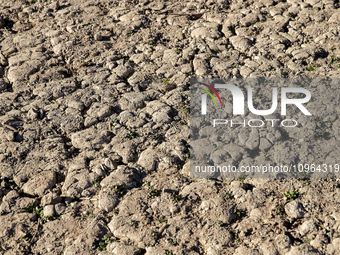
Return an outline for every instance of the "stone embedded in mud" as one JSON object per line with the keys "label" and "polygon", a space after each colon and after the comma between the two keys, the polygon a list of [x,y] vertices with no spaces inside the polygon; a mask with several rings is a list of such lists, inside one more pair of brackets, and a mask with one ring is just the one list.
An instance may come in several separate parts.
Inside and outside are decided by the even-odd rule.
{"label": "stone embedded in mud", "polygon": [[102,190],[100,191],[99,196],[98,204],[99,208],[108,212],[112,211],[118,203],[119,201],[119,199],[117,195],[113,189],[112,191],[109,187],[108,189]]}
{"label": "stone embedded in mud", "polygon": [[53,205],[61,202],[62,200],[62,199],[57,193],[53,192],[49,192],[49,193],[42,197],[41,201],[41,205],[43,206],[48,205]]}
{"label": "stone embedded in mud", "polygon": [[149,171],[152,171],[156,169],[157,161],[157,152],[153,149],[147,149],[141,153],[137,162],[140,165]]}
{"label": "stone embedded in mud", "polygon": [[229,39],[234,47],[242,51],[246,51],[247,50],[252,46],[253,42],[248,38],[241,36],[233,36],[229,38]]}
{"label": "stone embedded in mud", "polygon": [[317,226],[315,224],[314,220],[310,219],[312,220],[309,220],[305,222],[299,227],[299,231],[301,235],[301,236],[305,236],[307,233],[311,233],[317,231]]}
{"label": "stone embedded in mud", "polygon": [[56,183],[56,172],[44,171],[37,175],[32,177],[29,181],[24,184],[22,188],[26,194],[42,196],[49,190],[51,190]]}
{"label": "stone embedded in mud", "polygon": [[296,201],[292,201],[292,202],[286,204],[285,207],[285,211],[288,216],[292,218],[300,218],[304,217],[305,214],[303,209],[302,204]]}
{"label": "stone embedded in mud", "polygon": [[105,144],[109,143],[111,139],[112,133],[108,131],[104,131],[98,132],[96,130],[92,129],[87,129],[72,134],[71,137],[72,145],[77,148],[82,149],[98,149],[103,148]]}
{"label": "stone embedded in mud", "polygon": [[49,216],[51,217],[55,215],[55,212],[54,205],[46,205],[45,207],[44,205],[43,212],[45,217],[49,217]]}

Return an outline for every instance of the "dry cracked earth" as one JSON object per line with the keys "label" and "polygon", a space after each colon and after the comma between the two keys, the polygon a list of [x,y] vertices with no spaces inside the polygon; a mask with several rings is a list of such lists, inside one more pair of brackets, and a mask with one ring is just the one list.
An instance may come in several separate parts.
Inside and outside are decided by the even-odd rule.
{"label": "dry cracked earth", "polygon": [[[258,255],[340,254],[340,181],[336,179],[227,179],[198,179],[190,177],[190,156],[188,148],[190,129],[190,77],[220,78],[263,77],[340,77],[340,13],[338,0],[229,0],[168,1],[128,0],[59,0],[0,0],[0,248],[0,254],[78,254],[215,255],[219,254]],[[328,126],[330,132],[339,132],[339,122],[336,115],[333,126]]]}

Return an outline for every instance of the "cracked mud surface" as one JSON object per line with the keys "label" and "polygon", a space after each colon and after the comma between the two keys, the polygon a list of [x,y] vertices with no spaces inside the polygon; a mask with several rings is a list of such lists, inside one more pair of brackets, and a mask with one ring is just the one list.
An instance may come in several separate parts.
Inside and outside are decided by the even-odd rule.
{"label": "cracked mud surface", "polygon": [[[190,78],[303,77],[325,77],[338,78],[340,74],[340,20],[339,1],[328,0],[246,1],[134,1],[118,0],[88,1],[78,0],[46,1],[0,0],[0,254],[130,254],[204,255],[227,254],[293,255],[300,254],[340,254],[340,181],[336,179],[196,179],[190,177],[190,157],[188,149],[190,130]],[[338,135],[340,123],[338,114],[329,122],[321,113],[317,122],[333,135]],[[334,138],[320,136],[326,142],[334,142]],[[240,150],[245,161],[248,155]]]}

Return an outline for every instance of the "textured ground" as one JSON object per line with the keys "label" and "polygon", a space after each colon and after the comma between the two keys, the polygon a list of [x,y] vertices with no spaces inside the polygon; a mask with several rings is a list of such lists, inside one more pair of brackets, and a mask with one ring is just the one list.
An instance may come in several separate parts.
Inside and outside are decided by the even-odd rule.
{"label": "textured ground", "polygon": [[[190,77],[336,77],[340,77],[340,21],[339,0],[237,1],[153,1],[113,0],[92,1],[76,0],[50,1],[0,0],[0,247],[0,254],[85,254],[210,255],[221,254],[256,255],[340,254],[340,181],[336,179],[289,180],[247,179],[192,179],[189,174],[189,99]],[[329,130],[339,131],[339,122]]]}

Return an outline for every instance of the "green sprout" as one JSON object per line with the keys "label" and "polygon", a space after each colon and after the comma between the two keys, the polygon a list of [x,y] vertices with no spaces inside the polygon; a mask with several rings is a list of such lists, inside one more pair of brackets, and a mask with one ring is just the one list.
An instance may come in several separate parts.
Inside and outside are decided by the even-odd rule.
{"label": "green sprout", "polygon": [[138,226],[140,222],[141,221],[137,221],[133,220],[130,222],[130,226],[132,226],[136,228],[138,228]]}
{"label": "green sprout", "polygon": [[297,190],[293,189],[289,192],[285,192],[284,195],[287,199],[287,201],[295,200],[296,199],[300,197],[301,197],[300,191],[295,191]]}
{"label": "green sprout", "polygon": [[127,131],[126,139],[127,138],[131,140],[137,137],[138,135],[138,133],[134,131]]}
{"label": "green sprout", "polygon": [[235,212],[237,218],[240,218],[244,216],[245,215],[245,211],[244,211],[241,209],[236,209]]}
{"label": "green sprout", "polygon": [[106,248],[109,243],[115,242],[119,242],[119,239],[115,237],[111,238],[110,237],[109,235],[104,235],[104,240],[103,242],[99,242],[99,245],[98,250],[101,251],[106,251]]}
{"label": "green sprout", "polygon": [[219,219],[216,223],[218,226],[223,227],[224,225],[225,224],[221,221]]}
{"label": "green sprout", "polygon": [[117,195],[122,196],[125,194],[126,190],[124,186],[125,185],[121,185],[117,184],[115,186],[111,187],[111,190],[114,190]]}
{"label": "green sprout", "polygon": [[179,203],[181,198],[181,195],[176,192],[176,194],[175,192],[172,196],[172,201],[175,203]]}
{"label": "green sprout", "polygon": [[148,197],[153,198],[158,197],[160,194],[160,190],[152,188],[150,189],[149,189],[148,193]]}
{"label": "green sprout", "polygon": [[228,192],[223,196],[228,200],[230,200],[234,198],[234,194],[233,196],[232,192]]}
{"label": "green sprout", "polygon": [[165,78],[162,79],[162,80],[167,86],[170,81],[169,79]]}

